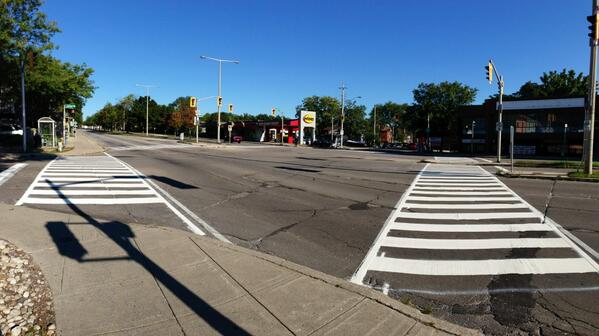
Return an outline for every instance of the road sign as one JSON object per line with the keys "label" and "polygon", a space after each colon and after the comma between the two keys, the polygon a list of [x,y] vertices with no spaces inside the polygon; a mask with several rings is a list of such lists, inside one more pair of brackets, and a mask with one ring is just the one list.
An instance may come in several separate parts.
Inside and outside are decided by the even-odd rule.
{"label": "road sign", "polygon": [[196,97],[190,97],[190,107],[195,108],[197,105],[197,101]]}
{"label": "road sign", "polygon": [[497,132],[501,132],[503,128],[503,126],[502,122],[497,122],[496,125],[496,130]]}
{"label": "road sign", "polygon": [[75,109],[76,107],[76,105],[74,104],[65,104],[65,109]]}

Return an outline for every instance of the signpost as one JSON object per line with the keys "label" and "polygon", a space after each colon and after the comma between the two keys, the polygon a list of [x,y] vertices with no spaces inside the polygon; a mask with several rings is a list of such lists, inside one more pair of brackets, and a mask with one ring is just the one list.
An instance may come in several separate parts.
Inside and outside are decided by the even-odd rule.
{"label": "signpost", "polygon": [[510,149],[511,167],[511,172],[513,175],[514,169],[514,126],[510,126]]}

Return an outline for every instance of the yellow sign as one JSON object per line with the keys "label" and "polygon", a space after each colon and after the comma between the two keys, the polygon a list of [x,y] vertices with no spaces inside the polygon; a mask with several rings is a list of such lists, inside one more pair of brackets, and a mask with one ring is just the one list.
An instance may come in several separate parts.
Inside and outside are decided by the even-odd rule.
{"label": "yellow sign", "polygon": [[305,115],[304,115],[303,119],[304,123],[308,124],[312,124],[313,123],[315,119],[313,114],[307,114]]}

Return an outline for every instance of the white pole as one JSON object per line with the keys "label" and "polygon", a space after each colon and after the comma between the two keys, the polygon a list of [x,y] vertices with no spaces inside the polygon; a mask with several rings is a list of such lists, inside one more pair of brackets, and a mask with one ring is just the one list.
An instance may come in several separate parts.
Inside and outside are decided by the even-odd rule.
{"label": "white pole", "polygon": [[27,139],[26,116],[26,112],[25,89],[25,62],[24,58],[25,56],[21,54],[20,70],[21,80],[21,92],[22,114],[22,129],[23,133],[22,138],[22,149],[24,153],[27,152]]}
{"label": "white pole", "polygon": [[341,101],[342,105],[341,110],[341,118],[340,137],[341,137],[340,142],[340,148],[343,148],[344,127],[344,103],[345,97],[344,93],[345,89],[343,82],[341,82]]}
{"label": "white pole", "polygon": [[514,170],[514,152],[513,148],[514,146],[514,126],[510,126],[510,149],[511,167],[511,171],[513,174]]}
{"label": "white pole", "polygon": [[218,61],[219,66],[218,69],[218,87],[217,108],[217,143],[221,143],[220,137],[221,117],[221,105],[219,101],[218,103],[218,99],[221,98],[221,90],[222,70],[222,61]]}
{"label": "white pole", "polygon": [[63,118],[62,129],[63,141],[65,148],[67,144],[67,142],[65,128],[66,130],[66,106],[67,105],[63,104]]}
{"label": "white pole", "polygon": [[149,88],[150,87],[146,88],[146,136],[150,135],[149,134]]}
{"label": "white pole", "polygon": [[377,107],[375,104],[374,108],[373,123],[373,145],[375,145],[377,141],[376,130],[376,117]]}

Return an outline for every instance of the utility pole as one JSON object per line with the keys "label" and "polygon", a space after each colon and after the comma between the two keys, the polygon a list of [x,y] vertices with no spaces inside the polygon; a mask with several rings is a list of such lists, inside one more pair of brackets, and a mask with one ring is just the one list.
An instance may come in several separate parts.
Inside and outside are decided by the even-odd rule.
{"label": "utility pole", "polygon": [[158,86],[152,85],[140,84],[136,84],[137,87],[142,87],[146,89],[146,136],[150,135],[149,134],[149,94],[150,88],[155,88]]}
{"label": "utility pole", "polygon": [[487,73],[486,74],[490,85],[493,80],[493,74],[495,74],[498,80],[499,97],[498,106],[498,121],[496,125],[497,135],[497,162],[500,163],[501,161],[502,132],[503,128],[502,120],[503,106],[504,83],[503,76],[499,74],[493,61],[489,60],[488,64],[485,68]]}
{"label": "utility pole", "polygon": [[21,88],[22,122],[22,129],[23,133],[22,138],[22,149],[23,153],[27,152],[27,139],[26,116],[26,112],[25,89],[25,56],[21,54],[20,66],[21,84]]}
{"label": "utility pole", "polygon": [[344,112],[345,92],[346,87],[344,85],[342,81],[341,83],[341,88],[340,86],[341,92],[341,116],[340,137],[340,148],[343,148],[344,126],[344,122],[345,116]]}
{"label": "utility pole", "polygon": [[590,38],[589,42],[591,51],[590,56],[589,82],[588,95],[586,104],[584,127],[584,173],[589,175],[593,173],[593,153],[595,108],[596,98],[596,82],[597,78],[596,74],[597,60],[597,50],[599,35],[599,27],[598,23],[599,19],[599,0],[593,0],[592,5],[592,15],[587,17],[587,19],[591,24],[590,28],[591,32],[588,34]]}
{"label": "utility pole", "polygon": [[334,144],[334,117],[332,114],[331,119],[331,146],[335,145]]}
{"label": "utility pole", "polygon": [[281,146],[283,146],[284,134],[284,117],[283,112],[279,111],[281,118]]}
{"label": "utility pole", "polygon": [[377,140],[376,127],[376,119],[377,105],[374,106],[373,117],[373,146],[376,145]]}
{"label": "utility pole", "polygon": [[239,64],[240,62],[236,60],[230,60],[220,59],[206,56],[202,56],[199,58],[213,61],[218,62],[218,94],[217,98],[218,102],[217,107],[217,143],[221,142],[220,138],[221,118],[221,110],[222,94],[221,90],[222,76],[222,62]]}

